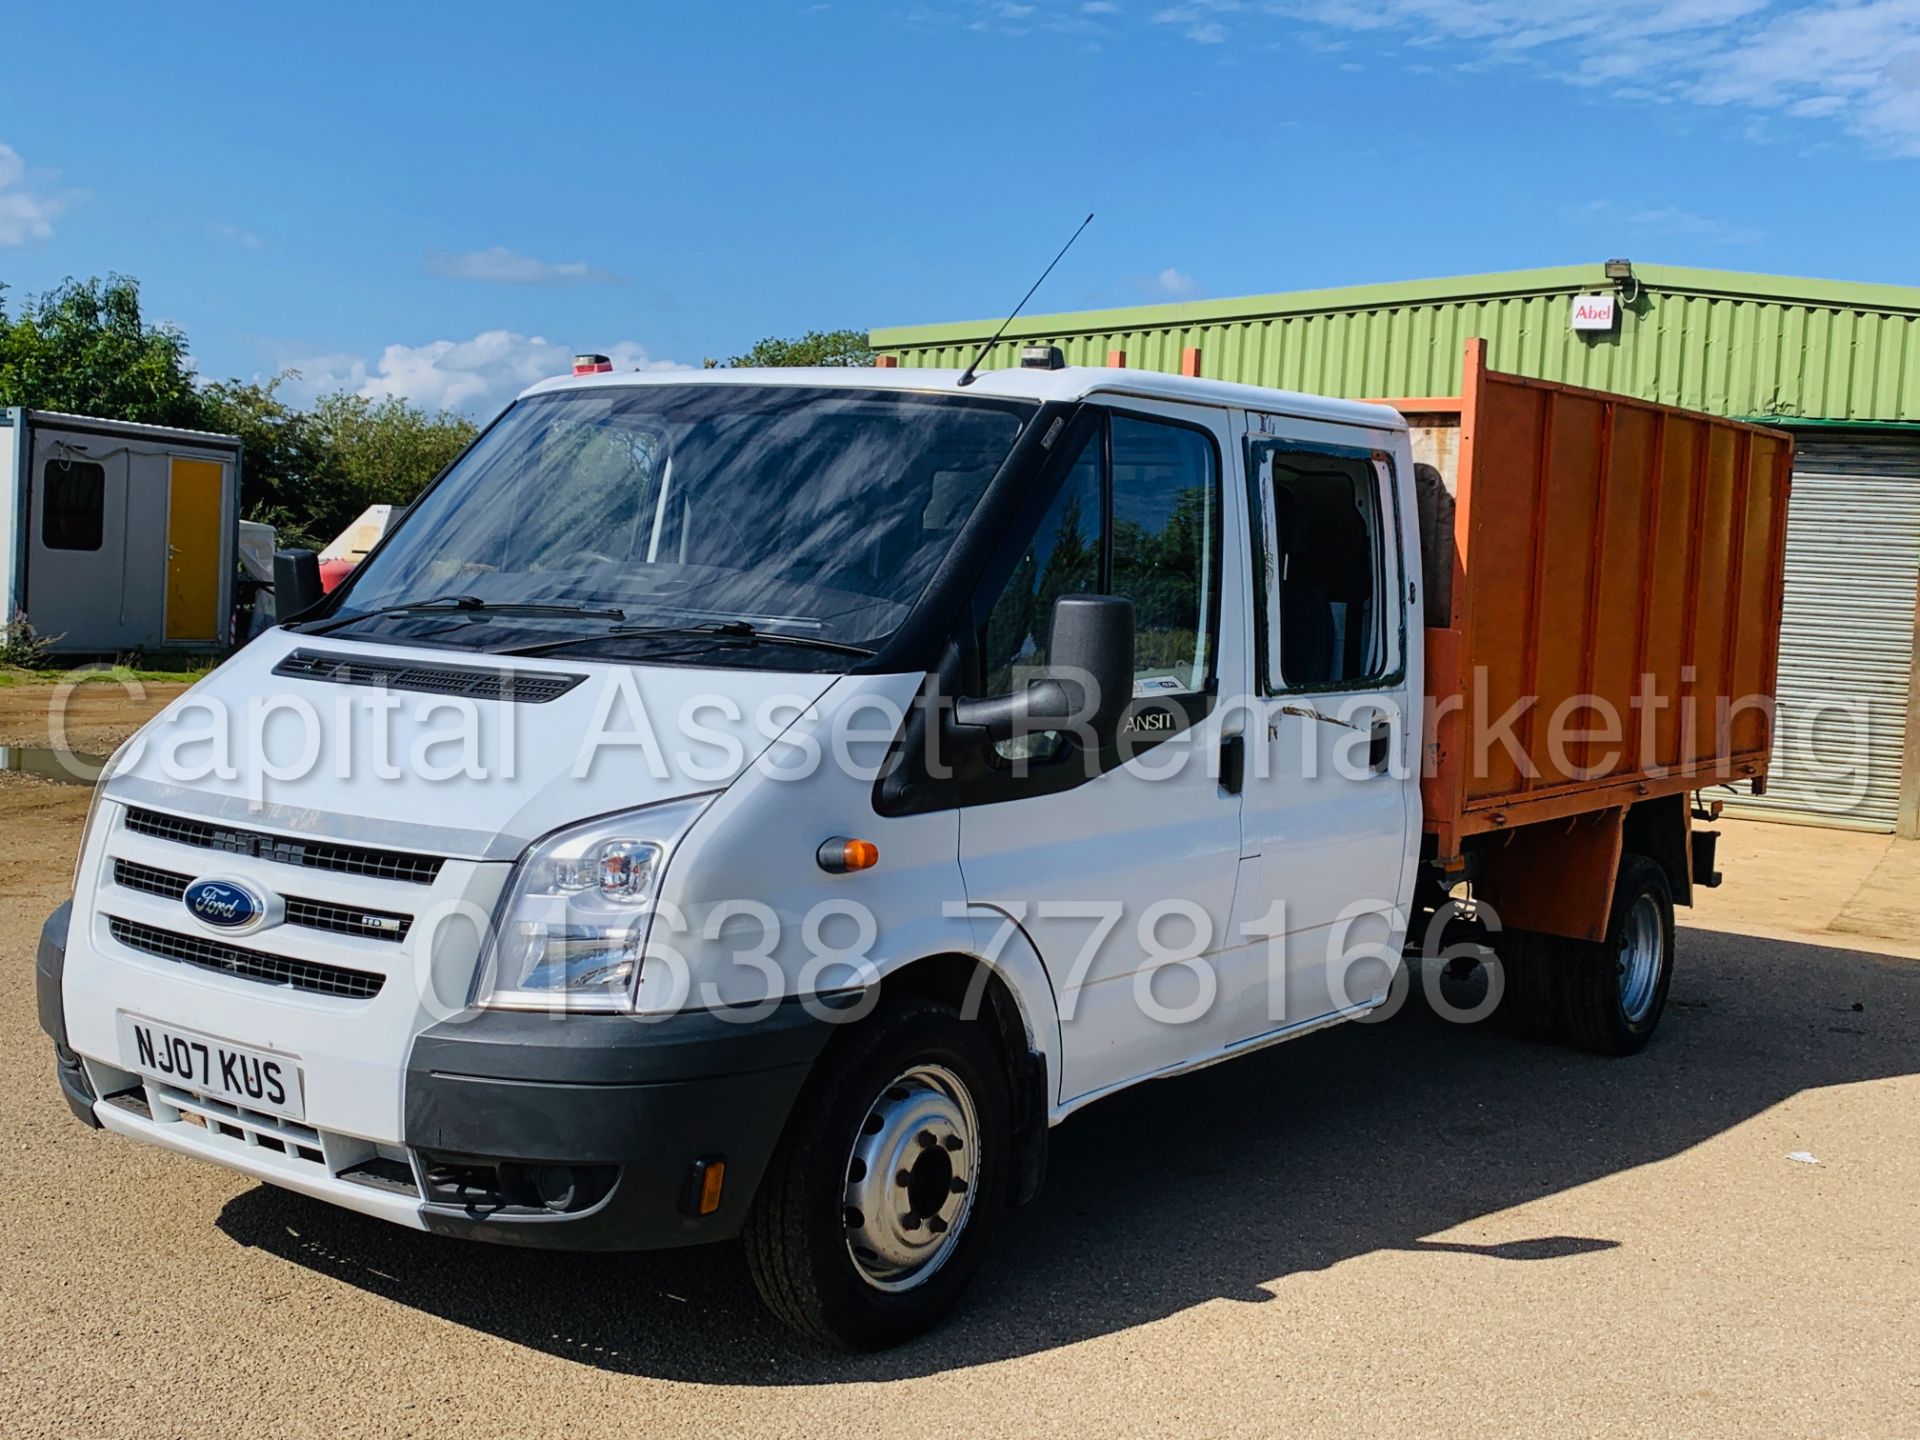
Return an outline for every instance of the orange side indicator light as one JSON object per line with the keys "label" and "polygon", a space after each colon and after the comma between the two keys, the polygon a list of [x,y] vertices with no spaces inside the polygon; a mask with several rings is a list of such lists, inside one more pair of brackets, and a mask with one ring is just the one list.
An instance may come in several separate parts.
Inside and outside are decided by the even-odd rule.
{"label": "orange side indicator light", "polygon": [[871,869],[879,862],[878,846],[867,840],[843,837],[834,837],[822,843],[817,852],[817,861],[821,868],[829,873],[840,874]]}
{"label": "orange side indicator light", "polygon": [[701,1216],[711,1215],[720,1208],[726,1171],[726,1160],[717,1159],[708,1162],[704,1167],[700,1179],[700,1187],[697,1204],[697,1213]]}

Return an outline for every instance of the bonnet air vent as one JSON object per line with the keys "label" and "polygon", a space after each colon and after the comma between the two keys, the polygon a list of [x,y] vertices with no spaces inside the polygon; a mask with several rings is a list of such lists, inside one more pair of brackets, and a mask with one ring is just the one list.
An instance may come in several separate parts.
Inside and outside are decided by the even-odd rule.
{"label": "bonnet air vent", "polygon": [[579,685],[586,677],[580,674],[412,662],[299,649],[282,659],[272,671],[276,676],[460,697],[537,704],[552,701]]}

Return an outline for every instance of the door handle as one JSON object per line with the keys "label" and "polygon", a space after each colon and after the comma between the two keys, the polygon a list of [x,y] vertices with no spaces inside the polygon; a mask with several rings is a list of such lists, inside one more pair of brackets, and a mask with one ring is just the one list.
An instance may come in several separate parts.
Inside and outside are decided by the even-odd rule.
{"label": "door handle", "polygon": [[1388,768],[1392,730],[1391,722],[1385,716],[1375,715],[1371,724],[1368,756],[1371,773],[1384,773]]}
{"label": "door handle", "polygon": [[1221,742],[1219,775],[1221,788],[1230,794],[1239,794],[1243,791],[1245,770],[1245,738],[1243,734],[1224,736]]}

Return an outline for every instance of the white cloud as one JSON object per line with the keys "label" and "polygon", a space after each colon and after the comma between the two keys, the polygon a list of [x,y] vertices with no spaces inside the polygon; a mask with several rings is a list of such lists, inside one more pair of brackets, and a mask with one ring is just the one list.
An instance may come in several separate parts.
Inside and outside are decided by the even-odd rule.
{"label": "white cloud", "polygon": [[211,237],[234,244],[246,249],[255,250],[263,248],[263,241],[257,233],[224,223],[212,223],[207,226],[208,233]]}
{"label": "white cloud", "polygon": [[1189,0],[1189,2],[1156,11],[1150,18],[1150,23],[1159,26],[1181,26],[1183,37],[1197,44],[1217,45],[1226,43],[1230,35],[1225,25],[1213,17],[1240,11],[1243,7],[1239,0]]}
{"label": "white cloud", "polygon": [[[502,329],[484,331],[465,341],[438,340],[419,345],[391,344],[373,361],[354,355],[323,355],[288,362],[301,375],[283,391],[290,400],[304,404],[317,395],[345,389],[375,399],[401,397],[430,410],[449,409],[487,418],[529,385],[541,379],[570,373],[573,350],[539,336],[527,336]],[[617,371],[668,371],[692,368],[677,362],[653,358],[638,342],[622,341],[604,349]]]}
{"label": "white cloud", "polygon": [[537,285],[603,284],[625,284],[627,278],[590,265],[584,261],[550,262],[519,254],[500,245],[480,250],[453,253],[429,250],[426,264],[433,273],[450,278],[480,282]]}
{"label": "white cloud", "polygon": [[1192,276],[1170,265],[1155,274],[1132,277],[1129,284],[1145,298],[1155,301],[1174,301],[1194,298],[1199,294],[1200,286]]}
{"label": "white cloud", "polygon": [[1412,44],[1453,44],[1471,50],[1474,63],[1524,62],[1635,103],[1680,101],[1834,122],[1881,150],[1920,157],[1920,0],[1816,0],[1799,4],[1768,0],[1620,0],[1602,8],[1586,0],[1275,0],[1272,10],[1283,18],[1333,31],[1394,33]]}
{"label": "white cloud", "polygon": [[20,246],[30,242],[49,240],[53,234],[52,220],[67,207],[67,197],[42,193],[26,185],[27,167],[19,155],[10,145],[0,144],[0,246]]}
{"label": "white cloud", "polygon": [[1083,50],[1100,48],[1103,39],[1114,34],[1123,7],[1112,0],[915,0],[899,13],[902,22],[916,29],[935,32],[957,28],[973,33],[1018,38],[1040,33],[1059,35],[1078,40]]}
{"label": "white cloud", "polygon": [[1139,24],[1201,45],[1321,49],[1345,39],[1372,46],[1384,61],[1397,49],[1436,63],[1416,64],[1404,53],[1399,67],[1407,72],[1482,71],[1504,64],[1520,64],[1626,104],[1679,103],[1743,110],[1748,116],[1841,129],[1883,152],[1920,158],[1920,0],[1616,0],[1604,6],[1589,0],[1165,0],[1125,15],[1113,0],[946,0],[958,10],[923,0],[913,11],[920,24],[947,22],[971,14],[977,29],[1112,34],[1123,25]]}
{"label": "white cloud", "polygon": [[1662,206],[1638,210],[1626,216],[1629,225],[1654,233],[1703,238],[1726,244],[1753,244],[1765,239],[1763,232],[1742,227],[1673,206]]}

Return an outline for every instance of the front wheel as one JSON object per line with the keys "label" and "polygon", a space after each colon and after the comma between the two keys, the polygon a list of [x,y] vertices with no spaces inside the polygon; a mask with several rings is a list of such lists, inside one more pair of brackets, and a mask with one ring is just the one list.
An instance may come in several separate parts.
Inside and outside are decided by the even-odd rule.
{"label": "front wheel", "polygon": [[1664,867],[1642,855],[1625,856],[1617,881],[1605,940],[1598,945],[1568,944],[1559,976],[1567,1038],[1576,1046],[1602,1055],[1634,1054],[1646,1044],[1663,1013],[1673,973],[1675,932],[1672,890]]}
{"label": "front wheel", "polygon": [[743,1231],[748,1265],[760,1295],[777,1318],[806,1339],[846,1349],[877,1349],[902,1342],[938,1323],[957,1303],[988,1245],[1004,1193],[1011,1148],[1008,1091],[995,1044],[985,1031],[937,1001],[913,999],[883,1007],[828,1048],[762,1184]]}

